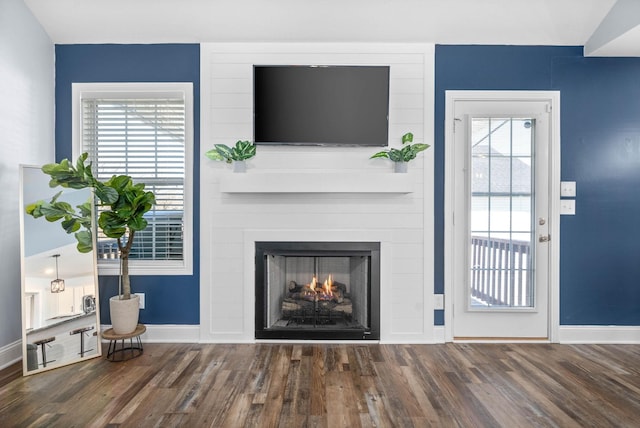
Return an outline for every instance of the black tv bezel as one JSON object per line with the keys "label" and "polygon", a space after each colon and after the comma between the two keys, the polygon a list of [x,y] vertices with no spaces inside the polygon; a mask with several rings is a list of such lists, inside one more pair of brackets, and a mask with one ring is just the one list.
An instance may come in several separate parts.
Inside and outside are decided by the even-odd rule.
{"label": "black tv bezel", "polygon": [[[389,119],[390,101],[390,65],[339,65],[335,64],[329,65],[322,64],[320,65],[304,64],[300,65],[290,64],[253,64],[252,75],[252,129],[253,141],[255,145],[268,146],[288,146],[343,147],[389,147],[389,139],[390,123]],[[256,68],[376,68],[387,69],[386,104],[387,108],[386,117],[386,137],[384,141],[367,143],[331,142],[318,142],[314,141],[310,142],[268,141],[261,141],[256,139],[256,95],[255,78]]]}

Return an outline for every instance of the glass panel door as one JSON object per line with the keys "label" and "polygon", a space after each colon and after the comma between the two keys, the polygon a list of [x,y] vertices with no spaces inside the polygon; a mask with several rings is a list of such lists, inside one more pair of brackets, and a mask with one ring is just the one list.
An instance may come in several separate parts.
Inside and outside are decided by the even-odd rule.
{"label": "glass panel door", "polygon": [[554,92],[486,91],[447,91],[446,192],[445,291],[453,297],[445,300],[445,316],[450,327],[446,329],[448,338],[455,340],[548,340],[549,310],[551,282],[551,261],[557,249],[550,232],[557,234],[557,216],[550,217],[551,197],[560,189],[555,159],[549,154],[558,147],[551,141],[557,134],[554,105],[560,102]]}
{"label": "glass panel door", "polygon": [[469,293],[468,300],[470,308],[530,308],[534,306],[534,240],[535,186],[533,150],[534,141],[535,119],[528,117],[521,118],[507,117],[473,117],[469,119],[470,129],[469,147],[470,159],[470,220],[469,234],[470,252]]}

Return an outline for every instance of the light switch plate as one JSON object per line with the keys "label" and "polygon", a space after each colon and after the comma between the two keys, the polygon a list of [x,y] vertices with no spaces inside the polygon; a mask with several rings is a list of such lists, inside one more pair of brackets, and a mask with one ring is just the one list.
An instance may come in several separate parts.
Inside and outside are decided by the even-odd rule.
{"label": "light switch plate", "polygon": [[434,294],[434,309],[437,310],[443,310],[444,308],[444,295],[442,294]]}
{"label": "light switch plate", "polygon": [[575,201],[574,199],[562,199],[560,202],[560,214],[563,215],[574,215],[576,214],[576,210]]}
{"label": "light switch plate", "polygon": [[563,197],[576,197],[576,182],[574,181],[562,181],[561,183],[561,187],[560,196]]}

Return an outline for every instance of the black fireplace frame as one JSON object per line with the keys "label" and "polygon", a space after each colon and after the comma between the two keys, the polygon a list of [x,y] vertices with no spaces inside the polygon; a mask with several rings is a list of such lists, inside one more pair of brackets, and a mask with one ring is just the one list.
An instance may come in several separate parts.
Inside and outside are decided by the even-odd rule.
{"label": "black fireplace frame", "polygon": [[[314,241],[272,241],[268,242],[255,242],[255,339],[301,340],[380,340],[380,242],[341,241],[337,242],[322,241],[318,242]],[[266,256],[274,253],[279,255],[292,256],[355,256],[362,255],[370,257],[369,270],[369,280],[367,293],[368,299],[368,325],[361,328],[339,328],[307,329],[301,330],[275,327],[267,328],[267,323],[265,305],[267,299],[266,274]]]}

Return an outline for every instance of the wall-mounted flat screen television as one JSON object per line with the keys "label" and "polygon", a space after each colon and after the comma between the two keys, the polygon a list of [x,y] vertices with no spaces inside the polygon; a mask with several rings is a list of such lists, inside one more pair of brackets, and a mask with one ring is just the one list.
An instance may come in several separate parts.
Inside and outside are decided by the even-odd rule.
{"label": "wall-mounted flat screen television", "polygon": [[388,146],[389,74],[389,66],[276,66],[254,65],[254,140],[256,144],[330,145],[335,146]]}

